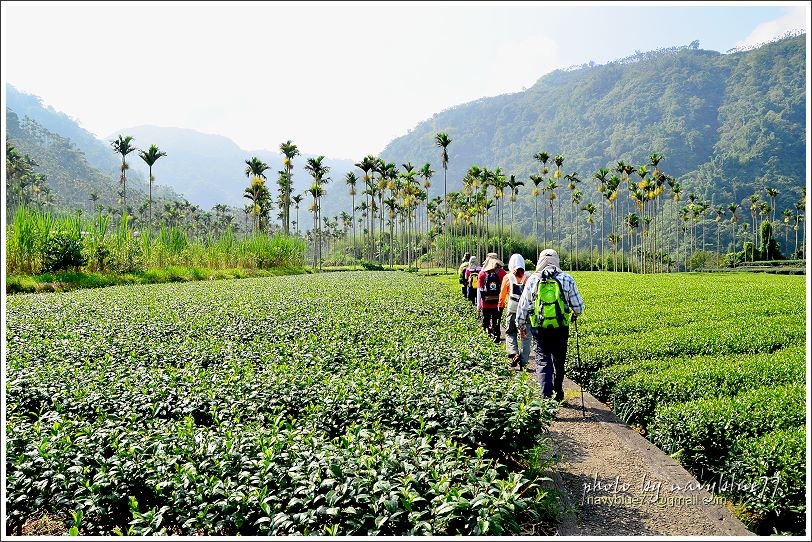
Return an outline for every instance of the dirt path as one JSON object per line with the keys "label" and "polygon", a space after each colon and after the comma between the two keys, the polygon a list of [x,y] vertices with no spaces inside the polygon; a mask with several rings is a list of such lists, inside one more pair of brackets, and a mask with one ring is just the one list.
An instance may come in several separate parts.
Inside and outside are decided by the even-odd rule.
{"label": "dirt path", "polygon": [[[607,406],[585,392],[583,412],[579,385],[565,378],[564,384],[565,398],[549,430],[555,454],[553,481],[556,489],[560,491],[570,510],[559,525],[557,534],[564,536],[755,536],[722,503],[703,488],[697,480],[674,460],[634,430],[619,420]],[[535,371],[535,362],[531,353],[530,367]]]}

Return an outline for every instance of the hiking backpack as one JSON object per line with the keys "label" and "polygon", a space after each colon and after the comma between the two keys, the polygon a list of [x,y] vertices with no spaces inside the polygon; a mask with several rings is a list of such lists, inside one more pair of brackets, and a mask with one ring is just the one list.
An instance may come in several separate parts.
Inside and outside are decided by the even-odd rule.
{"label": "hiking backpack", "polygon": [[469,269],[468,284],[470,288],[476,289],[479,287],[478,280],[479,271],[481,270],[481,267],[474,267],[476,268]]}
{"label": "hiking backpack", "polygon": [[483,300],[490,301],[498,300],[500,291],[501,284],[499,280],[499,276],[496,270],[491,270],[486,273],[484,283],[481,289],[482,291],[481,296]]}
{"label": "hiking backpack", "polygon": [[534,310],[530,315],[531,325],[536,328],[551,328],[568,327],[570,319],[570,309],[565,300],[563,290],[560,283],[555,276],[542,275],[542,277],[538,284],[538,287]]}

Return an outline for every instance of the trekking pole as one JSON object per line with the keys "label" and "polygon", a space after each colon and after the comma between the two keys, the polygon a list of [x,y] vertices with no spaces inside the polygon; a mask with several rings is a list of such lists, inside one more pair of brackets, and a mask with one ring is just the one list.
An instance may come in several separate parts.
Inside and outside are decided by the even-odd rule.
{"label": "trekking pole", "polygon": [[[583,376],[581,370],[581,366],[580,351],[579,342],[578,323],[577,325],[578,318],[576,317],[574,322],[575,326],[576,343],[577,363],[578,372],[582,380]],[[585,414],[584,393],[583,386],[579,380],[579,385],[581,393],[582,405],[582,414],[585,419]]]}

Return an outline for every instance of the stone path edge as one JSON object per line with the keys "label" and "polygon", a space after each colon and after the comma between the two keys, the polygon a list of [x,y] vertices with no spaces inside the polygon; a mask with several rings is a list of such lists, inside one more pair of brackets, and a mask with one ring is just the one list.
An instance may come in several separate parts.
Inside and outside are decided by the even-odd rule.
{"label": "stone path edge", "polygon": [[[586,415],[619,437],[647,463],[663,478],[683,487],[697,487],[690,493],[698,495],[699,509],[728,536],[754,536],[735,515],[722,504],[716,504],[710,493],[687,471],[675,460],[633,429],[621,421],[609,407],[584,390],[583,397]],[[562,519],[558,534],[562,536],[581,534],[570,513]],[[578,391],[578,396],[567,400],[569,407],[581,410],[580,386],[565,376],[564,389]],[[563,491],[564,485],[559,475],[553,475],[553,482],[558,489]]]}

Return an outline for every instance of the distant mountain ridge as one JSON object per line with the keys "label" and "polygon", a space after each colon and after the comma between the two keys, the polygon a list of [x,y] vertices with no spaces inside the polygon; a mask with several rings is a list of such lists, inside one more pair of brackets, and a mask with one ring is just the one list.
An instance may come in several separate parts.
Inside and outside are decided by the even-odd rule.
{"label": "distant mountain ridge", "polygon": [[[805,34],[779,40],[755,49],[727,54],[699,49],[698,43],[635,55],[603,65],[590,65],[548,73],[528,90],[465,103],[437,113],[385,147],[380,157],[399,166],[410,161],[417,168],[428,162],[435,172],[429,196],[443,193],[443,170],[434,136],[440,131],[449,134],[448,191],[459,190],[467,169],[474,164],[502,171],[529,185],[528,177],[541,167],[532,157],[541,150],[565,156],[564,171],[578,170],[586,200],[598,198],[590,176],[600,167],[613,167],[618,159],[637,165],[645,164],[653,151],[665,156],[660,169],[682,181],[684,194],[694,190],[700,198],[719,203],[738,202],[769,185],[781,191],[776,204],[779,210],[795,202],[807,178],[805,116],[806,98]],[[140,126],[120,129],[102,142],[64,114],[43,106],[41,100],[7,86],[8,108],[71,140],[96,168],[117,176],[120,160],[109,144],[118,134],[131,135],[139,149],[155,144],[168,154],[152,168],[158,185],[166,185],[206,210],[221,202],[240,209],[245,203],[245,161],[255,156],[268,163],[268,185],[275,199],[278,195],[277,172],[282,169],[282,156],[277,150],[243,150],[230,139],[183,128]],[[350,210],[350,198],[343,178],[349,170],[363,176],[350,160],[324,158],[331,171],[322,205],[324,217]],[[308,155],[294,158],[293,193],[305,193],[312,181],[304,170]],[[526,186],[522,189],[516,206],[517,224],[527,232],[532,199]],[[147,166],[137,157],[128,159],[135,179],[146,179]],[[310,227],[308,194],[300,207],[302,229]]]}
{"label": "distant mountain ridge", "polygon": [[[390,162],[412,161],[415,165],[430,161],[436,171],[442,172],[434,135],[441,131],[449,134],[448,190],[458,190],[468,168],[474,164],[492,169],[497,167],[527,183],[530,175],[539,172],[541,165],[532,157],[541,151],[565,156],[564,171],[578,171],[584,181],[601,167],[613,168],[619,159],[636,165],[645,164],[654,151],[666,157],[659,167],[682,181],[685,188],[708,200],[737,201],[770,182],[782,190],[781,205],[787,207],[806,182],[806,56],[805,35],[796,35],[749,50],[725,55],[700,49],[697,44],[644,53],[603,65],[590,65],[548,73],[526,91],[477,100],[442,111],[388,144],[380,155]],[[530,201],[527,188],[520,192],[520,201]]]}
{"label": "distant mountain ridge", "polygon": [[[256,150],[243,150],[232,140],[224,136],[202,133],[191,129],[149,126],[148,125],[125,128],[109,136],[111,140],[122,134],[134,136],[134,145],[147,147],[154,143],[163,151],[167,152],[167,156],[156,163],[153,172],[157,182],[168,184],[175,190],[203,208],[208,209],[219,203],[225,203],[231,206],[241,207],[248,202],[242,195],[248,184],[245,161],[255,156],[271,167],[265,172],[272,195],[277,196],[276,180],[282,167],[282,153],[264,149]],[[293,159],[293,194],[300,193],[310,187],[312,180],[303,169],[310,155],[299,155]],[[331,167],[330,175],[334,182],[355,166],[350,160],[337,160],[325,157],[324,163]],[[147,176],[147,168],[142,160],[132,162],[131,167]],[[325,212],[330,213],[331,206],[326,202]],[[328,184],[328,194],[332,187]]]}
{"label": "distant mountain ridge", "polygon": [[[240,209],[248,202],[242,194],[249,183],[245,173],[246,161],[255,156],[267,163],[270,167],[266,172],[269,188],[276,198],[276,172],[282,169],[282,153],[265,149],[243,150],[233,140],[221,135],[202,133],[192,129],[143,125],[120,129],[103,139],[98,138],[80,126],[79,121],[44,104],[41,98],[19,90],[7,83],[7,108],[20,119],[27,117],[43,129],[67,139],[82,153],[91,167],[117,181],[121,158],[112,149],[111,142],[121,135],[133,135],[133,144],[141,150],[155,144],[168,155],[157,162],[153,168],[154,187],[162,186],[206,210],[218,204],[224,204]],[[335,186],[354,166],[353,161],[324,157],[324,163],[331,168],[329,175],[332,181],[325,187],[329,196],[323,201],[322,208],[325,215],[336,215],[348,205],[349,197],[345,200],[346,187],[342,185],[340,189]],[[313,183],[304,169],[307,159],[315,155],[301,155],[294,158],[293,181],[294,193],[303,193]],[[147,165],[135,154],[130,154],[127,159],[133,186],[145,184],[148,173]],[[300,216],[303,228],[310,227],[309,213],[303,200]],[[46,174],[54,162],[50,160],[43,164]],[[34,147],[22,145],[36,153]],[[73,195],[65,201],[75,199]]]}
{"label": "distant mountain ridge", "polygon": [[44,105],[40,97],[25,93],[17,89],[12,84],[6,84],[6,107],[16,113],[19,118],[28,117],[34,120],[41,126],[49,131],[60,135],[71,140],[76,147],[83,152],[89,164],[100,171],[117,174],[121,162],[112,151],[111,147],[91,133],[80,126],[79,121],[70,117],[64,113],[57,111],[52,107]]}
{"label": "distant mountain ridge", "polygon": [[[76,146],[72,140],[49,130],[29,116],[19,117],[12,109],[6,108],[6,129],[7,141],[20,156],[27,155],[36,162],[35,172],[46,174],[46,186],[50,191],[50,197],[57,208],[92,212],[99,206],[109,209],[119,209],[119,192],[121,188],[118,175],[102,171],[89,162],[84,152]],[[133,171],[128,177],[127,188],[128,204],[136,206],[146,200],[148,188],[144,177]],[[165,202],[180,201],[181,197],[166,186],[153,186],[153,198],[156,206]]]}

